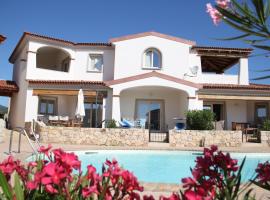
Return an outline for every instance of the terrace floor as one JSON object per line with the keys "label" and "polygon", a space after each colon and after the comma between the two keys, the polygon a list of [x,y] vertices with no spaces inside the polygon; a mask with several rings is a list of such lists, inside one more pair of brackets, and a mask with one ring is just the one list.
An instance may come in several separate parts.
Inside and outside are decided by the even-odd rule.
{"label": "terrace floor", "polygon": [[[190,151],[194,150],[198,151],[202,151],[203,147],[192,148],[186,147],[170,147],[166,144],[162,143],[149,143],[148,147],[127,147],[105,146],[100,146],[78,145],[57,144],[53,144],[53,148],[61,148],[69,151],[84,150],[117,149],[130,150],[186,150]],[[145,188],[145,194],[154,194],[155,197],[157,197],[161,194],[167,196],[173,192],[178,192],[182,185],[173,184],[141,183]],[[219,149],[228,152],[266,153],[270,153],[270,147],[266,146],[262,146],[261,144],[251,143],[247,143],[239,147],[224,147]],[[22,137],[21,146],[21,153],[14,153],[13,156],[23,161],[33,153],[33,152],[25,137]],[[7,154],[9,147],[9,137],[10,131],[5,129],[4,132],[4,138],[2,143],[0,143],[0,162],[8,156]],[[267,192],[257,187],[254,187],[256,192],[256,199],[266,199],[266,195],[270,197],[270,192]],[[13,146],[12,150],[17,152],[18,138],[18,134],[14,134],[13,142]],[[46,146],[48,144],[42,144]]]}

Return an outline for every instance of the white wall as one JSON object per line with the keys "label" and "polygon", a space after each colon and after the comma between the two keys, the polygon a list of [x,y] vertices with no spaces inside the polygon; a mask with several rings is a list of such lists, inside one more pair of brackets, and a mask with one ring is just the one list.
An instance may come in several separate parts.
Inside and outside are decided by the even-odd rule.
{"label": "white wall", "polygon": [[202,75],[198,78],[198,82],[203,83],[208,83],[225,84],[238,84],[238,75],[221,74],[209,73],[202,73]]}
{"label": "white wall", "polygon": [[137,88],[123,91],[120,95],[120,110],[122,118],[130,119],[134,120],[135,116],[135,109],[136,99],[146,99],[163,100],[164,104],[165,120],[164,118],[165,125],[165,129],[168,125],[169,130],[170,129],[174,128],[175,122],[173,119],[175,117],[179,117],[184,118],[186,112],[188,108],[187,94],[183,92],[171,89],[162,88],[148,87],[143,88]]}
{"label": "white wall", "polygon": [[[69,47],[47,43],[48,44],[34,41],[30,41],[29,43],[27,67],[30,70],[28,70],[26,78],[29,79],[57,80],[92,80],[97,81],[108,80],[112,80],[113,78],[114,50],[110,47],[89,47],[85,48]],[[38,49],[45,46],[49,46],[62,49],[69,53],[71,58],[69,72],[64,72],[52,70],[37,68],[36,65],[36,53]],[[88,58],[89,54],[93,53],[103,54],[103,59],[104,65],[103,69],[104,73],[94,72],[87,72]]]}
{"label": "white wall", "polygon": [[114,43],[115,45],[115,67],[114,71],[115,75],[115,79],[146,73],[153,70],[148,70],[142,69],[143,65],[143,55],[146,49],[151,48],[156,48],[161,52],[162,56],[162,68],[160,72],[179,78],[183,78],[184,73],[186,73],[189,69],[189,57],[190,45],[185,44],[153,36],[144,37],[128,40],[118,42]]}
{"label": "white wall", "polygon": [[232,127],[232,122],[247,122],[247,101],[241,100],[228,100],[224,103],[226,104],[226,108],[227,114],[226,112],[227,125],[227,129],[231,129]]}

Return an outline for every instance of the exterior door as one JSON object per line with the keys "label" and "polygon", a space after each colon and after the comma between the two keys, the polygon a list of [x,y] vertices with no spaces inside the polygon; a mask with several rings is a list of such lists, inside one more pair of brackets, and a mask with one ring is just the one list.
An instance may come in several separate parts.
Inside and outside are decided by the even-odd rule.
{"label": "exterior door", "polygon": [[156,131],[158,132],[162,130],[163,128],[163,122],[162,118],[163,114],[162,104],[163,102],[159,100],[137,100],[136,107],[136,120],[139,120],[142,127],[149,129],[152,131]]}
{"label": "exterior door", "polygon": [[100,103],[94,104],[96,103],[84,103],[85,109],[85,117],[83,119],[83,126],[86,127],[97,127],[101,125],[102,119],[102,104]]}

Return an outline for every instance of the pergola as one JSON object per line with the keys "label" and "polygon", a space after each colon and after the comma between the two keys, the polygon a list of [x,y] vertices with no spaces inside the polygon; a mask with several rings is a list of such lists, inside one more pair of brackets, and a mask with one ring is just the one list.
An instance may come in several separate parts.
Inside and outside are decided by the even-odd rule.
{"label": "pergola", "polygon": [[197,52],[197,54],[201,56],[201,61],[202,71],[205,72],[214,72],[220,74],[222,73],[229,68],[234,65],[238,62],[240,58],[246,57],[250,56],[249,55],[252,51],[252,49],[248,48],[234,48],[214,47],[192,46],[192,50]]}

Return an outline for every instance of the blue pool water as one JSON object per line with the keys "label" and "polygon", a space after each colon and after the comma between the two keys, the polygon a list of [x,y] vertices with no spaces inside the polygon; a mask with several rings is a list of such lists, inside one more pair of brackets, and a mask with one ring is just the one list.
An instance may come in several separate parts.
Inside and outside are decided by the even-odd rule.
{"label": "blue pool water", "polygon": [[[147,182],[166,183],[180,183],[182,178],[186,177],[191,175],[190,168],[195,166],[195,160],[200,152],[179,151],[154,151],[132,150],[100,150],[96,151],[86,151],[88,152],[79,151],[75,152],[79,157],[82,162],[82,168],[85,172],[87,165],[92,164],[97,168],[98,172],[101,172],[102,163],[107,159],[111,159],[115,158],[119,163],[123,167],[128,170],[133,172],[138,177],[139,181]],[[242,173],[243,181],[249,180],[253,175],[258,163],[270,160],[270,153],[232,153],[231,157],[239,160],[239,164],[243,159],[246,155],[246,162]]]}

